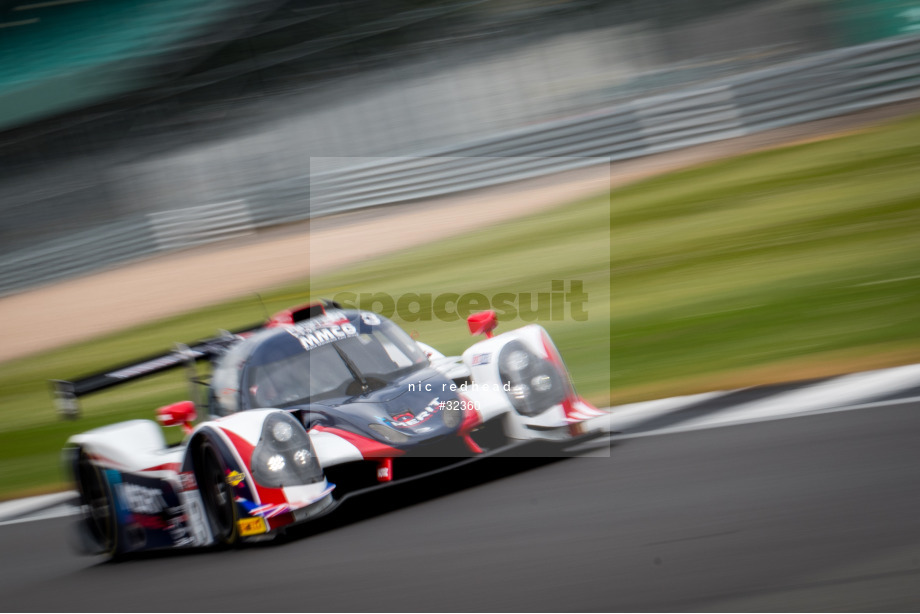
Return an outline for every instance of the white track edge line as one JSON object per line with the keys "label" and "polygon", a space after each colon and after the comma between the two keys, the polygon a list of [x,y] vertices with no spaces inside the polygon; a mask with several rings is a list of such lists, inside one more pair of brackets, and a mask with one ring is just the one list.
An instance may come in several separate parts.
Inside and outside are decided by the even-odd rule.
{"label": "white track edge line", "polygon": [[920,396],[913,396],[858,404],[847,406],[835,407],[804,411],[800,413],[771,416],[763,416],[746,419],[671,427],[644,432],[610,435],[609,440],[615,441],[662,435],[675,434],[686,432],[774,421],[856,410],[867,409],[914,402],[920,402]]}

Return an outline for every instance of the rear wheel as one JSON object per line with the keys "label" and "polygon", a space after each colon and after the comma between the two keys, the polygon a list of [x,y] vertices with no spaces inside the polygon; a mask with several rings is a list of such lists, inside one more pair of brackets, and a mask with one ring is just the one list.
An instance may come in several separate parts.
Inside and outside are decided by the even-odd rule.
{"label": "rear wheel", "polygon": [[221,544],[230,545],[236,542],[238,538],[237,515],[236,505],[231,487],[227,481],[227,469],[218,452],[210,442],[204,441],[197,447],[195,457],[195,476],[212,532],[216,541]]}
{"label": "rear wheel", "polygon": [[84,451],[80,450],[75,469],[77,483],[82,503],[86,510],[85,521],[91,535],[103,553],[111,555],[115,552],[117,544],[116,529],[116,521],[112,499],[110,495],[109,487],[100,470],[90,459]]}

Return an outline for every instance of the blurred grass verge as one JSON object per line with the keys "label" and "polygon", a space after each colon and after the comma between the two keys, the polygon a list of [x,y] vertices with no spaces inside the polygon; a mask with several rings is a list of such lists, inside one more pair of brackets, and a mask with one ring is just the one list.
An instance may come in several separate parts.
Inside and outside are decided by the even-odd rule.
{"label": "blurred grass verge", "polygon": [[[343,293],[453,293],[548,292],[551,280],[581,280],[590,296],[587,321],[551,320],[545,307],[540,321],[554,337],[581,393],[597,405],[822,376],[920,361],[920,117],[913,117],[847,136],[752,154],[650,179],[602,196],[428,246],[424,246],[320,278],[263,292],[264,307],[252,296],[55,351],[3,364],[0,374],[0,499],[64,488],[59,465],[59,449],[70,434],[119,420],[152,416],[153,407],[188,396],[181,371],[85,398],[81,420],[61,422],[52,406],[47,379],[73,377],[188,341],[256,322],[270,312],[316,297]],[[461,320],[447,322],[424,315],[418,322],[395,321],[446,353],[459,353],[472,342]],[[503,323],[500,330],[524,324],[521,320]]]}

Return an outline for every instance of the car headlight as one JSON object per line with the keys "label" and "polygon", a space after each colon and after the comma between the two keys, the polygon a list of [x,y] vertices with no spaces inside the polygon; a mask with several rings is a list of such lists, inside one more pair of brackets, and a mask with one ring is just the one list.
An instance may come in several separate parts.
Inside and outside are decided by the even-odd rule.
{"label": "car headlight", "polygon": [[368,428],[385,440],[390,443],[397,444],[401,444],[409,441],[409,436],[385,425],[384,424],[373,424],[369,424]]}
{"label": "car headlight", "polygon": [[279,454],[275,454],[268,458],[266,462],[266,466],[269,471],[276,473],[283,470],[286,465],[285,460],[283,456]]}
{"label": "car headlight", "polygon": [[308,449],[300,449],[295,452],[293,456],[295,463],[302,466],[306,465],[312,461],[313,456]]}
{"label": "car headlight", "polygon": [[528,352],[524,350],[515,349],[508,353],[505,359],[505,365],[510,369],[516,372],[522,372],[529,366],[531,361]]}
{"label": "car headlight", "polygon": [[538,392],[547,392],[551,390],[553,385],[551,377],[545,374],[541,374],[532,378],[530,384],[532,388]]}
{"label": "car headlight", "polygon": [[518,413],[527,416],[535,416],[555,405],[561,403],[565,395],[565,389],[562,376],[552,363],[539,357],[518,340],[514,340],[505,345],[499,353],[499,374],[503,382],[509,384],[507,394],[513,406]]}
{"label": "car headlight", "polygon": [[271,433],[275,440],[279,442],[286,442],[291,439],[293,432],[293,428],[290,423],[283,421],[277,421],[272,426]]}
{"label": "car headlight", "polygon": [[254,451],[251,460],[252,477],[262,486],[276,488],[316,483],[323,479],[323,473],[315,454],[309,437],[304,429],[293,416],[287,413],[274,413],[265,420],[259,442]]}

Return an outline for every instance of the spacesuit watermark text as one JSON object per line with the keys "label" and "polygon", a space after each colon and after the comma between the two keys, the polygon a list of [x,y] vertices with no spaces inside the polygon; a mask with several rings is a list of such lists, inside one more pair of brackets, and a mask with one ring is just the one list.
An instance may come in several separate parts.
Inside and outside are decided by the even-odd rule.
{"label": "spacesuit watermark text", "polygon": [[398,318],[406,322],[426,321],[436,319],[447,323],[467,318],[472,313],[493,309],[500,321],[521,320],[526,322],[559,321],[569,318],[575,321],[585,321],[589,318],[586,306],[588,295],[581,280],[551,280],[550,292],[500,292],[490,296],[480,293],[408,293],[397,296],[382,292],[371,293],[339,292],[332,298],[345,308],[372,311],[389,318]]}

